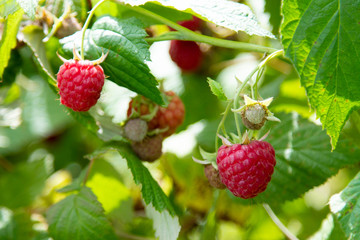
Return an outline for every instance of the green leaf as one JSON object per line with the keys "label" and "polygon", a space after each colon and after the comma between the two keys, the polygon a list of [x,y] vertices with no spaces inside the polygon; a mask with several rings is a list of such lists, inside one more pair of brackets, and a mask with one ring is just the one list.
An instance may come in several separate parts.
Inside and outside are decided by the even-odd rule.
{"label": "green leaf", "polygon": [[97,196],[98,200],[102,205],[104,209],[106,214],[107,214],[119,208],[123,202],[127,202],[130,198],[131,200],[130,190],[126,188],[122,181],[120,174],[114,169],[112,165],[105,160],[101,158],[97,158],[94,162],[91,173],[87,182],[86,181],[86,185],[91,188],[94,193]]}
{"label": "green leaf", "polygon": [[244,4],[237,3],[232,1],[224,0],[202,0],[192,1],[160,0],[156,1],[148,0],[125,0],[124,2],[134,6],[145,4],[147,2],[156,2],[161,4],[165,6],[172,7],[181,11],[189,12],[216,24],[230,29],[236,31],[243,31],[250,35],[256,35],[266,37],[275,38],[273,34],[266,30],[261,28],[258,23],[255,16],[252,12],[250,8]]}
{"label": "green leaf", "polygon": [[[113,17],[105,16],[96,21],[90,30],[87,30],[85,38],[84,48],[86,59],[95,59],[100,57],[103,52],[110,51],[106,59],[102,64],[105,74],[109,75],[109,79],[119,85],[141,94],[159,104],[164,104],[157,86],[157,82],[150,72],[149,68],[144,62],[150,60],[150,54],[147,43],[144,39],[147,34],[141,27],[141,22],[134,18],[123,20],[119,20]],[[62,39],[60,42],[65,52],[70,56],[72,53],[74,46],[80,50],[81,34],[82,33],[78,32],[73,35]]]}
{"label": "green leaf", "polygon": [[282,11],[284,18],[281,29],[282,41],[285,50],[286,56],[292,60],[301,78],[301,83],[306,89],[310,103],[317,113],[323,125],[331,139],[333,149],[336,147],[341,130],[350,114],[353,110],[360,107],[360,80],[359,82],[360,71],[359,67],[360,61],[359,55],[360,51],[360,45],[358,41],[360,34],[360,0],[347,0],[343,1],[323,0],[284,0]]}
{"label": "green leaf", "polygon": [[10,14],[12,14],[19,10],[20,8],[20,7],[16,1],[17,0],[0,0],[0,17],[6,17]]}
{"label": "green leaf", "polygon": [[23,12],[22,10],[18,10],[13,14],[9,15],[6,20],[5,23],[0,44],[0,78],[2,78],[2,76],[10,58],[11,50],[16,47],[16,38],[17,34],[20,24],[22,18]]}
{"label": "green leaf", "polygon": [[155,236],[161,239],[174,240],[178,239],[181,227],[179,224],[179,220],[177,216],[171,216],[167,210],[160,212],[155,209],[151,203],[145,206],[146,214],[149,218],[153,220],[153,228],[155,231]]}
{"label": "green leaf", "polygon": [[351,240],[360,239],[360,224],[359,220],[360,210],[360,172],[355,177],[341,193],[332,196],[329,203],[330,205],[331,212],[334,213],[347,237],[347,239]]}
{"label": "green leaf", "polygon": [[142,195],[144,200],[147,205],[152,204],[157,211],[161,212],[165,210],[169,212],[171,216],[175,216],[175,212],[173,207],[168,198],[158,184],[154,179],[147,168],[143,165],[141,161],[133,152],[128,145],[124,144],[118,144],[116,147],[121,156],[126,159],[128,166],[132,173],[136,184],[141,185],[141,189]]}
{"label": "green leaf", "polygon": [[50,86],[54,92],[57,92],[57,82],[51,69],[50,63],[49,63],[46,55],[46,51],[45,46],[42,40],[45,36],[42,30],[38,27],[34,25],[30,25],[25,27],[22,31],[23,32],[24,40],[34,53],[35,57],[42,69],[46,75],[46,77]]}
{"label": "green leaf", "polygon": [[39,0],[17,0],[17,2],[20,6],[31,19],[35,19],[35,15],[36,9],[38,5]]}
{"label": "green leaf", "polygon": [[[275,205],[285,201],[294,199],[299,197],[310,189],[323,183],[330,177],[335,175],[340,168],[359,162],[360,151],[351,141],[344,139],[340,142],[336,151],[331,152],[331,147],[326,135],[321,129],[322,128],[307,120],[302,118],[297,113],[291,114],[276,114],[277,118],[281,119],[281,123],[268,122],[266,126],[268,127],[272,126],[270,133],[265,141],[271,143],[275,150],[276,158],[277,163],[271,180],[265,192],[262,193],[252,200],[248,201],[249,203],[258,202],[267,202],[270,204]],[[261,131],[260,136],[264,135],[269,130],[265,128]]]}
{"label": "green leaf", "polygon": [[208,78],[208,83],[213,94],[218,97],[218,99],[223,101],[227,101],[227,98],[220,83],[215,81],[210,78]]}
{"label": "green leaf", "polygon": [[29,214],[21,211],[14,212],[7,208],[1,207],[0,210],[0,240],[29,240],[33,234],[32,225],[31,219]]}
{"label": "green leaf", "polygon": [[13,209],[30,205],[33,201],[42,191],[45,185],[46,180],[48,175],[46,158],[39,160],[33,161],[31,162],[21,163],[11,172],[0,176],[0,205]]}
{"label": "green leaf", "polygon": [[97,132],[99,128],[94,118],[87,112],[76,112],[69,108],[67,108],[68,111],[72,117],[84,126],[89,130],[94,133],[98,133]]}
{"label": "green leaf", "polygon": [[340,226],[339,222],[337,220],[332,214],[328,214],[327,218],[322,221],[321,228],[316,233],[309,238],[309,240],[323,240],[342,239],[346,239],[346,237]]}
{"label": "green leaf", "polygon": [[66,240],[70,239],[75,240],[108,240],[117,239],[109,221],[105,217],[103,208],[93,193],[89,188],[83,187],[78,194],[74,194],[67,197],[50,208],[47,214],[47,220],[49,224],[49,232],[51,237],[57,240]]}

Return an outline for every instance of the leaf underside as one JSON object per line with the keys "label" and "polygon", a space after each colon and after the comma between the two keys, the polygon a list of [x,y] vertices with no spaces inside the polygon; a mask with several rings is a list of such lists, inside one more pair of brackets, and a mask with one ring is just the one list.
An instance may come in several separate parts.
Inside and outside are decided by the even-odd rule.
{"label": "leaf underside", "polygon": [[163,5],[163,6],[172,7],[176,9],[194,14],[201,18],[205,18],[206,20],[235,31],[243,31],[250,35],[256,35],[266,37],[275,38],[273,34],[266,30],[260,27],[255,16],[247,5],[225,0],[184,0],[180,1],[176,0],[159,0],[155,1],[151,0],[125,0],[124,2],[133,6],[137,6],[142,5],[148,2],[151,2]]}

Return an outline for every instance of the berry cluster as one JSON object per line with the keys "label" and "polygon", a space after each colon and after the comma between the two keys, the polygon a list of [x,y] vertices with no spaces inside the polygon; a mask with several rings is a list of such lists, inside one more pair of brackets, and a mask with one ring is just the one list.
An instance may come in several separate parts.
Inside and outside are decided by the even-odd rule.
{"label": "berry cluster", "polygon": [[[187,72],[192,72],[197,70],[201,66],[203,56],[201,50],[199,46],[196,42],[190,41],[172,40],[170,46],[169,53],[171,58],[178,66],[182,71]],[[185,21],[178,22],[178,24],[193,31],[199,30],[201,25],[201,21],[198,17],[193,17],[193,19]]]}
{"label": "berry cluster", "polygon": [[166,91],[165,95],[169,103],[166,107],[162,107],[156,104],[142,96],[137,96],[130,101],[128,110],[127,112],[128,120],[125,125],[124,130],[125,135],[132,143],[132,148],[139,158],[145,161],[154,161],[162,155],[162,140],[175,132],[177,127],[181,125],[184,119],[185,111],[183,103],[179,97],[173,91]]}

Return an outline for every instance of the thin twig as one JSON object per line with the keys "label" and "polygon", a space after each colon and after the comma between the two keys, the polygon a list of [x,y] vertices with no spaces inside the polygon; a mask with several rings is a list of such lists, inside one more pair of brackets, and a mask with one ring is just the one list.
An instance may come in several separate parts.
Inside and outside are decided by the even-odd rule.
{"label": "thin twig", "polygon": [[299,240],[296,236],[291,233],[286,227],[279,219],[273,211],[269,205],[264,203],[263,206],[266,211],[270,217],[273,221],[284,234],[288,239],[293,240]]}

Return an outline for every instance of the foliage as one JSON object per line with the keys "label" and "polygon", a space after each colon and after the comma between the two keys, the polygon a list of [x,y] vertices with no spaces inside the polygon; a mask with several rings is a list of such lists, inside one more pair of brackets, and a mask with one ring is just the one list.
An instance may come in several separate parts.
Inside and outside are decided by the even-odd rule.
{"label": "foliage", "polygon": [[[259,12],[258,1],[202,0],[96,0],[32,1],[18,0],[0,0],[0,239],[36,240],[40,239],[267,239],[358,239],[360,234],[359,208],[360,116],[359,69],[360,1],[307,0],[263,1],[265,13]],[[213,189],[204,175],[204,167],[200,163],[215,165],[216,151],[221,144],[241,143],[246,137],[258,139],[263,138],[274,147],[277,164],[267,189],[254,198],[246,200],[234,197],[228,190]],[[141,100],[149,104],[149,113],[142,118],[149,120],[160,106],[171,107],[163,92],[171,89],[182,99],[186,112],[184,121],[175,134],[163,141],[163,155],[154,163],[143,162],[132,149],[132,143],[123,134],[130,98],[137,94],[146,97]],[[63,59],[81,58],[95,60],[106,54],[101,65],[107,78],[98,103],[87,112],[75,112],[60,104],[56,76]],[[167,40],[197,41],[202,52],[202,65],[194,72],[182,72],[169,58]],[[282,122],[267,122],[260,131],[247,130],[240,120],[245,95],[258,100],[274,98],[266,113],[270,119],[273,114]],[[186,29],[181,21],[191,20],[194,15],[202,21],[197,31]],[[268,13],[272,32],[256,19],[265,19]],[[269,204],[274,212],[267,216],[261,204]],[[167,128],[148,132],[149,137],[164,132]],[[285,225],[279,225],[275,212]]]}

